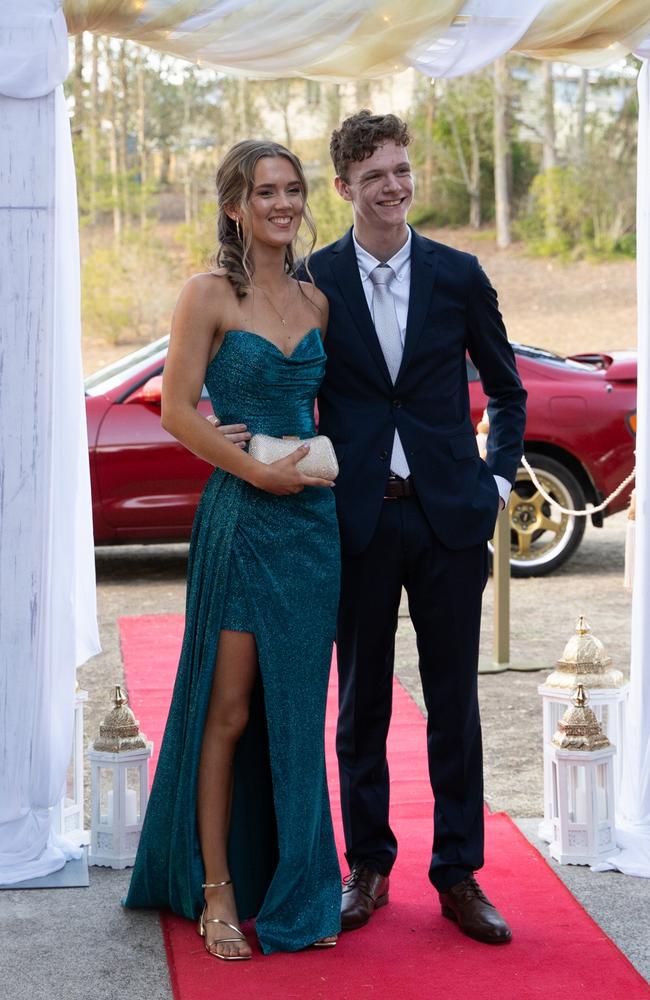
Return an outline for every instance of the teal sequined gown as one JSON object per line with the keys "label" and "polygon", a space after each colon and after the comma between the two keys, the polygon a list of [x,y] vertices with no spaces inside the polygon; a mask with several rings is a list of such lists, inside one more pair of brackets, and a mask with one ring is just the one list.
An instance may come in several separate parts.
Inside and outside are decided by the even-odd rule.
{"label": "teal sequined gown", "polygon": [[[339,544],[333,492],[327,488],[306,488],[299,494],[279,497],[257,489],[218,468],[209,479],[197,510],[190,546],[185,631],[175,687],[126,906],[164,908],[196,920],[202,908],[204,872],[197,831],[196,788],[204,722],[210,696],[220,629],[253,632],[258,648],[260,678],[252,700],[250,721],[237,749],[228,860],[241,921],[256,916],[256,932],[264,953],[297,950],[340,930],[340,872],[334,843],[324,761],[324,717],[339,588]],[[306,437],[314,434],[314,400],[324,374],[325,356],[318,329],[309,331],[288,357],[266,339],[248,331],[230,330],[207,370],[205,381],[215,411],[225,423],[246,422],[251,432]]]}

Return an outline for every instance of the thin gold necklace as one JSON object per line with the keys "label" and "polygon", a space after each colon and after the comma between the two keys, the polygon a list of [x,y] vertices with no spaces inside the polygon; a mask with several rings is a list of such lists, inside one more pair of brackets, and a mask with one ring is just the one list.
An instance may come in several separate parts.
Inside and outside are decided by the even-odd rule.
{"label": "thin gold necklace", "polygon": [[289,300],[291,288],[290,281],[292,279],[288,279],[289,283],[287,289],[287,293],[282,312],[277,308],[268,292],[261,286],[255,285],[254,282],[252,287],[261,291],[273,309],[280,319],[283,326],[284,327],[288,326],[286,320],[283,314],[286,310]]}

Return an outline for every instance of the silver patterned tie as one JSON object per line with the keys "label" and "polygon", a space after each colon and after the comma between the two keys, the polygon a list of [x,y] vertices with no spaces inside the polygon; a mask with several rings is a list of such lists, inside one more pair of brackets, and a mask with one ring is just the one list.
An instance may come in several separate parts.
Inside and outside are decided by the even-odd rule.
{"label": "silver patterned tie", "polygon": [[[369,276],[373,286],[372,307],[374,326],[393,383],[395,383],[402,359],[403,350],[399,325],[397,318],[394,299],[390,290],[390,284],[395,275],[390,265],[380,264],[371,271]],[[391,471],[403,478],[407,478],[410,471],[401,441],[396,430],[394,439],[391,460]]]}

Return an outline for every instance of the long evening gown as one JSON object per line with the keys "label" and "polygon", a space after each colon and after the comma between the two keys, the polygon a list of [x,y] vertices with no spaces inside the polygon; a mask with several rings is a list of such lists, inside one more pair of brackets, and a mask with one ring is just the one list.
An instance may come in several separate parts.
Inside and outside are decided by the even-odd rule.
{"label": "long evening gown", "polygon": [[[202,909],[204,872],[196,820],[197,774],[220,630],[226,628],[255,634],[261,674],[252,700],[250,721],[235,756],[233,804],[228,853],[240,920],[257,917],[256,930],[263,952],[297,950],[340,930],[340,872],[334,843],[324,761],[324,717],[339,588],[339,544],[334,499],[331,489],[308,487],[296,495],[276,496],[258,489],[217,468],[209,479],[196,512],[189,554],[185,635],[169,714],[127,900],[126,907],[165,907],[194,920]],[[288,357],[267,339],[245,330],[230,330],[206,372],[205,380],[215,411],[225,423],[245,422],[252,433],[308,437],[314,434],[314,400],[324,374],[325,356],[318,329],[311,329]]]}

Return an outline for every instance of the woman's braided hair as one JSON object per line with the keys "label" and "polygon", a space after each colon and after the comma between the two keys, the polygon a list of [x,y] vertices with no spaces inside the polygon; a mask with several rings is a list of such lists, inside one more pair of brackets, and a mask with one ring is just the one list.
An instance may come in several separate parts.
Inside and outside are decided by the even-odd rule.
{"label": "woman's braided hair", "polygon": [[[303,219],[310,236],[310,242],[304,256],[308,259],[316,240],[316,228],[307,203],[308,186],[300,160],[289,150],[280,144],[266,140],[244,140],[237,143],[226,153],[217,170],[216,183],[218,206],[217,231],[219,246],[214,262],[216,266],[225,270],[238,298],[243,298],[252,287],[252,262],[250,254],[252,239],[248,202],[253,189],[255,169],[259,160],[265,157],[283,156],[293,165],[302,187],[304,199]],[[285,271],[289,274],[294,274],[296,267],[295,247],[292,242],[285,249]],[[237,222],[230,218],[226,209],[239,211],[241,221],[238,232]]]}

